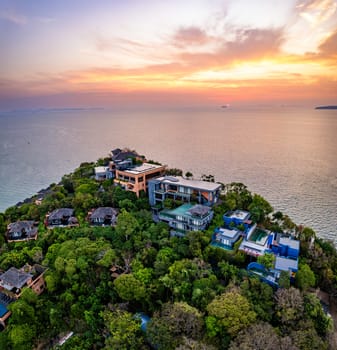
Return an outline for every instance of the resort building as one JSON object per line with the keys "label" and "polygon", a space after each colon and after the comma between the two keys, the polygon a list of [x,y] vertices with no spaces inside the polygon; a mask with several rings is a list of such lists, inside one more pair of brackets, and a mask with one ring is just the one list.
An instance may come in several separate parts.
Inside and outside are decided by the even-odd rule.
{"label": "resort building", "polygon": [[278,287],[278,282],[282,271],[286,271],[289,275],[290,281],[293,282],[296,274],[298,270],[298,261],[300,245],[300,242],[289,237],[286,237],[279,234],[274,234],[274,240],[272,241],[268,239],[269,242],[271,242],[271,248],[268,252],[275,255],[274,267],[271,269],[267,269],[262,265],[256,262],[253,262],[248,265],[247,270],[251,273],[255,274],[263,281],[275,287]]}
{"label": "resort building", "polygon": [[161,211],[158,215],[158,219],[161,221],[168,223],[168,224],[172,230],[171,232],[176,235],[184,235],[188,231],[195,231],[202,230],[206,229],[213,217],[213,212],[210,207],[198,204],[194,205],[186,203],[176,208],[171,210],[166,209]]}
{"label": "resort building", "polygon": [[146,192],[149,180],[158,177],[162,176],[165,172],[166,166],[154,164],[147,163],[143,163],[142,165],[130,168],[123,170],[116,169],[114,183],[120,185],[123,189],[134,192],[138,198],[141,191]]}
{"label": "resort building", "polygon": [[59,208],[46,215],[46,218],[45,225],[50,228],[57,227],[71,227],[78,226],[78,222],[77,218],[74,215],[74,210],[70,208]]}
{"label": "resort building", "polygon": [[110,207],[100,207],[96,209],[95,209],[88,213],[88,219],[91,225],[96,226],[110,226],[115,224],[116,222],[118,212],[117,209]]}
{"label": "resort building", "polygon": [[295,275],[298,270],[298,261],[300,249],[300,241],[296,240],[289,237],[281,236],[280,237],[276,237],[271,248],[272,252],[276,255],[275,262],[275,270],[284,271],[288,271],[291,276],[296,276]]}
{"label": "resort building", "polygon": [[244,233],[236,228],[226,228],[220,227],[222,228],[216,228],[213,235],[211,244],[212,246],[226,249],[230,250],[233,249],[234,244],[238,241],[241,236]]}
{"label": "resort building", "polygon": [[171,199],[186,202],[193,202],[208,206],[212,206],[218,201],[221,188],[221,184],[197,180],[186,179],[180,176],[165,176],[149,181],[148,189],[150,205],[154,207],[158,205],[162,207],[163,203],[165,199]]}
{"label": "resort building", "polygon": [[257,226],[255,223],[254,225],[250,227],[246,234],[246,236],[243,240],[239,248],[239,249],[243,251],[248,255],[256,257],[262,255],[266,252],[270,252],[270,247],[274,238],[274,234]]}
{"label": "resort building", "polygon": [[31,240],[37,240],[38,230],[36,223],[33,221],[16,221],[18,222],[10,223],[7,227],[7,234],[6,234],[8,243],[9,242],[19,242]]}

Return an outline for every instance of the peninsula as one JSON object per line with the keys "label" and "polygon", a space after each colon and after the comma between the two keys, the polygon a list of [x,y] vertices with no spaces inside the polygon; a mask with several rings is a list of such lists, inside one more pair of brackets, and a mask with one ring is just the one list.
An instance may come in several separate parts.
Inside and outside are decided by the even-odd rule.
{"label": "peninsula", "polygon": [[316,109],[320,109],[329,110],[333,110],[337,109],[337,105],[329,105],[327,106],[318,106],[314,108]]}
{"label": "peninsula", "polygon": [[115,148],[108,157],[81,164],[74,172],[63,176],[60,182],[0,214],[0,349],[53,349],[61,346],[65,349],[161,349],[165,350],[200,349],[288,349],[337,348],[335,322],[337,286],[337,253],[333,244],[318,238],[311,228],[295,224],[285,213],[274,210],[267,200],[251,191],[242,183],[222,184],[209,173],[197,178],[191,173],[150,160],[133,150]]}

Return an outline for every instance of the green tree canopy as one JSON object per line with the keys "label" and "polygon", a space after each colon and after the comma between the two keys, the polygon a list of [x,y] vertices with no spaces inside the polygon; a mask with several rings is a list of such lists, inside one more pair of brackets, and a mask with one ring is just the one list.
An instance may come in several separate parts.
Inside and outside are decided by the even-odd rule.
{"label": "green tree canopy", "polygon": [[278,289],[275,295],[276,303],[275,307],[276,311],[276,315],[281,323],[287,326],[290,326],[296,324],[296,322],[302,318],[303,314],[304,307],[303,303],[303,299],[299,290],[293,287],[288,288],[290,289]]}
{"label": "green tree canopy", "polygon": [[271,253],[265,253],[265,254],[258,256],[257,261],[259,263],[266,267],[268,269],[270,269],[274,267],[275,257],[275,255]]}
{"label": "green tree canopy", "polygon": [[105,349],[135,350],[139,350],[143,345],[143,339],[140,326],[140,321],[135,318],[132,314],[126,311],[117,310],[113,312],[109,311],[106,311],[102,313],[105,325],[110,335],[105,341]]}
{"label": "green tree canopy", "polygon": [[215,298],[207,307],[208,315],[216,320],[215,325],[213,324],[210,330],[211,321],[208,325],[208,334],[214,334],[214,325],[218,330],[222,329],[232,337],[235,337],[241,330],[254,322],[256,318],[256,314],[253,310],[248,300],[244,296],[243,297],[238,290],[226,292]]}
{"label": "green tree canopy", "polygon": [[259,223],[264,221],[266,219],[267,215],[271,213],[273,210],[272,206],[261,196],[257,194],[254,194],[252,200],[252,201],[248,208],[251,214],[251,217],[254,221]]}
{"label": "green tree canopy", "polygon": [[146,294],[145,287],[142,282],[135,278],[133,274],[122,274],[114,280],[113,284],[116,291],[120,297],[124,300],[128,301],[137,300],[139,301],[145,298]]}
{"label": "green tree canopy", "polygon": [[315,287],[316,280],[314,272],[313,272],[308,264],[300,264],[298,272],[296,274],[296,283],[298,287],[302,290],[306,290],[311,287]]}

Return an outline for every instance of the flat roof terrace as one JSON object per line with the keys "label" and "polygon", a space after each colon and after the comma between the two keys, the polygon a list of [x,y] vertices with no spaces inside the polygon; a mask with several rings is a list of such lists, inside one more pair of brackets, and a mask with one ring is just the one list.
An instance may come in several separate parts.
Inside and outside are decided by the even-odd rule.
{"label": "flat roof terrace", "polygon": [[122,170],[125,172],[136,175],[150,171],[163,168],[166,166],[160,165],[147,163],[143,163],[142,165],[130,169]]}
{"label": "flat roof terrace", "polygon": [[286,237],[281,237],[279,240],[279,242],[280,244],[288,246],[293,249],[299,250],[300,246],[300,242],[297,240]]}
{"label": "flat roof terrace", "polygon": [[285,271],[289,271],[289,270],[293,271],[297,271],[298,269],[298,260],[277,256],[275,260],[275,269]]}
{"label": "flat roof terrace", "polygon": [[231,218],[233,218],[238,219],[243,221],[249,218],[250,214],[249,212],[241,210],[236,210],[234,211],[227,214],[229,215],[225,214],[225,215]]}
{"label": "flat roof terrace", "polygon": [[216,233],[216,235],[219,235],[224,237],[233,239],[234,238],[239,234],[240,234],[240,231],[233,229],[220,228]]}
{"label": "flat roof terrace", "polygon": [[161,182],[162,183],[174,185],[187,187],[208,191],[214,191],[220,189],[221,185],[221,184],[210,182],[199,180],[192,180],[186,179],[180,176],[164,176],[156,179],[156,180]]}

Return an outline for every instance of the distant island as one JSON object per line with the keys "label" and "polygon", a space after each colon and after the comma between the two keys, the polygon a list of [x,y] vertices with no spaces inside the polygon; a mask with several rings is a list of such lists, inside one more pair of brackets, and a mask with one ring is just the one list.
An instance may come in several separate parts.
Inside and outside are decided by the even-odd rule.
{"label": "distant island", "polygon": [[332,110],[337,109],[337,105],[331,105],[327,106],[318,106],[314,108],[316,109],[325,109]]}

